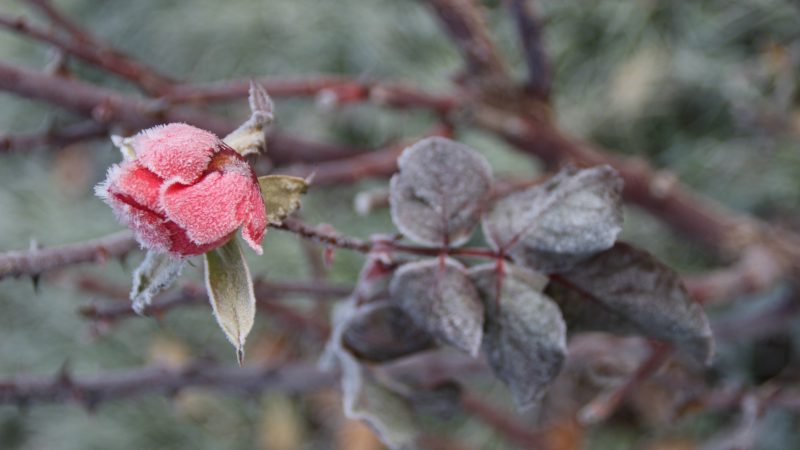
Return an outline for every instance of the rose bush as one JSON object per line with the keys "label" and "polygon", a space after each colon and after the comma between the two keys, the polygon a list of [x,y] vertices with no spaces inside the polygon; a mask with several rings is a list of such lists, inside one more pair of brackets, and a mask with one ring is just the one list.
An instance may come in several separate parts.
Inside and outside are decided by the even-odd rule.
{"label": "rose bush", "polygon": [[243,157],[212,133],[186,124],[174,123],[144,130],[122,142],[124,161],[110,168],[106,180],[97,186],[96,193],[110,205],[121,222],[133,230],[140,244],[147,249],[180,257],[202,254],[225,243],[240,226],[245,240],[258,254],[262,253],[261,242],[267,226],[267,219],[258,181],[251,167]]}

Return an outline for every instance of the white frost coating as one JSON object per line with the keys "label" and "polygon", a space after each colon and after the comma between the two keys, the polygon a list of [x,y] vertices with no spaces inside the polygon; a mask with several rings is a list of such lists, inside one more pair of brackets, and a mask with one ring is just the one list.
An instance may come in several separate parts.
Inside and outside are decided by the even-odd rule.
{"label": "white frost coating", "polygon": [[707,318],[701,306],[689,297],[677,274],[644,251],[623,243],[617,243],[614,247],[593,257],[561,275],[573,286],[592,295],[593,299],[587,300],[584,295],[556,284],[551,289],[553,298],[557,301],[572,331],[603,331],[621,334],[637,334],[672,342],[698,362],[708,364],[713,354],[713,335]]}
{"label": "white frost coating", "polygon": [[176,258],[164,253],[160,253],[153,251],[148,251],[145,258],[133,274],[133,280],[132,289],[130,293],[130,298],[133,302],[132,307],[137,314],[142,314],[147,305],[151,303],[153,296],[172,285],[179,276],[185,264],[185,259],[181,258]]}
{"label": "white frost coating", "polygon": [[475,357],[478,355],[483,335],[484,311],[477,291],[467,276],[463,266],[455,260],[446,258],[442,267],[439,259],[431,259],[405,264],[397,270],[390,284],[391,299],[396,300],[416,324],[439,340],[446,342]]}
{"label": "white frost coating", "polygon": [[469,239],[472,230],[477,223],[491,189],[492,179],[491,168],[485,158],[467,146],[441,137],[432,137],[421,140],[405,150],[398,159],[399,172],[392,177],[390,185],[390,203],[393,222],[404,235],[424,245],[439,246],[446,244],[453,246],[461,245]]}
{"label": "white frost coating", "polygon": [[486,322],[483,344],[489,363],[497,377],[509,387],[518,410],[526,410],[538,404],[547,389],[560,371],[566,357],[566,325],[557,304],[540,292],[544,285],[541,275],[509,264],[499,281],[494,263],[472,268],[469,272],[470,278],[480,292],[486,312]]}
{"label": "white frost coating", "polygon": [[496,202],[484,216],[482,222],[483,231],[490,244],[496,249],[505,249],[517,263],[548,272],[563,271],[576,263],[612,246],[621,230],[623,222],[621,200],[622,181],[611,166],[600,166],[577,171],[563,170],[543,184],[512,194]]}

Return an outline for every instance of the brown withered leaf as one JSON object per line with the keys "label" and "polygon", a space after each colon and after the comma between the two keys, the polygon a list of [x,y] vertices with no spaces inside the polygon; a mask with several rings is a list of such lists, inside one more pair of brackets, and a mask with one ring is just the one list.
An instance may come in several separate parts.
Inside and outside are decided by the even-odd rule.
{"label": "brown withered leaf", "polygon": [[537,404],[550,384],[560,371],[566,356],[566,326],[557,305],[541,292],[547,279],[540,274],[508,264],[498,280],[498,271],[495,265],[490,263],[472,268],[469,273],[483,300],[486,318],[483,346],[495,375],[509,387],[518,410],[527,410]]}
{"label": "brown withered leaf", "polygon": [[478,293],[460,263],[452,259],[448,258],[443,260],[431,259],[405,264],[396,271],[390,285],[390,292],[393,300],[397,301],[416,324],[439,340],[450,344],[474,356],[478,354],[483,334],[484,312]]}
{"label": "brown withered leaf", "polygon": [[494,203],[483,217],[482,224],[485,237],[495,249],[504,249],[518,264],[546,272],[555,272],[567,269],[576,263],[612,246],[621,230],[623,218],[621,200],[622,181],[611,166],[600,166],[582,170],[564,169],[544,183],[507,196]]}
{"label": "brown withered leaf", "polygon": [[570,271],[554,276],[547,292],[559,304],[570,331],[602,331],[620,334],[636,334],[671,342],[701,363],[709,363],[713,353],[713,336],[708,320],[702,307],[691,299],[676,273],[645,251],[624,243],[617,243],[615,246],[576,266]]}
{"label": "brown withered leaf", "polygon": [[467,241],[474,227],[478,222],[482,210],[490,192],[492,181],[491,169],[484,157],[469,147],[442,137],[432,137],[421,140],[405,150],[398,160],[399,172],[392,177],[390,187],[390,202],[392,219],[397,227],[403,234],[420,243],[433,246],[448,245],[457,246]]}
{"label": "brown withered leaf", "polygon": [[254,323],[256,307],[252,279],[243,254],[237,240],[234,236],[225,244],[218,248],[205,253],[205,278],[209,298],[216,320],[228,339],[237,350],[237,358],[240,364],[243,362],[245,341]]}
{"label": "brown withered leaf", "polygon": [[371,303],[361,306],[350,320],[343,334],[343,345],[347,348],[357,357],[362,360],[374,362],[384,362],[431,348],[435,345],[432,336],[415,325],[403,309],[388,302],[383,301]]}
{"label": "brown withered leaf", "polygon": [[297,177],[281,175],[267,175],[258,178],[260,188],[266,212],[268,223],[276,225],[281,224],[285,218],[301,207],[300,197],[308,191],[308,184],[305,179]]}

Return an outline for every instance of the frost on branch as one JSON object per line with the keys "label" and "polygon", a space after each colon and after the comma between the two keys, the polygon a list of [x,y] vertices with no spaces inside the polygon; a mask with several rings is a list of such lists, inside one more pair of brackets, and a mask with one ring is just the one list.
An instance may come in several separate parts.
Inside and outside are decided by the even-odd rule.
{"label": "frost on branch", "polygon": [[487,353],[489,363],[497,377],[508,386],[519,409],[524,410],[536,405],[559,372],[566,357],[566,327],[558,306],[542,292],[547,280],[544,276],[513,265],[506,265],[505,273],[498,273],[496,265],[491,263],[472,268],[469,274],[480,293],[486,313],[486,322],[483,340],[483,349]]}
{"label": "frost on branch", "polygon": [[613,247],[576,266],[571,270],[557,276],[548,288],[548,292],[558,303],[571,331],[603,331],[621,334],[637,334],[672,342],[698,362],[709,363],[713,352],[713,337],[707,318],[701,306],[690,299],[677,274],[646,252],[624,243],[618,243]]}
{"label": "frost on branch", "polygon": [[391,212],[394,223],[403,234],[420,243],[431,246],[460,245],[468,240],[472,230],[478,222],[484,203],[489,195],[492,181],[491,169],[485,158],[465,145],[440,137],[431,137],[420,141],[405,150],[398,160],[399,172],[392,177],[390,191]]}
{"label": "frost on branch", "polygon": [[609,165],[580,170],[563,170],[543,184],[510,195],[496,202],[483,217],[483,231],[490,244],[496,249],[504,250],[519,264],[546,272],[562,271],[575,263],[612,246],[621,230],[623,217],[620,196],[623,182]]}
{"label": "frost on branch", "polygon": [[447,257],[442,264],[437,258],[405,264],[397,270],[390,286],[392,300],[397,301],[415,323],[438,339],[448,343],[474,356],[478,354],[483,334],[483,306],[476,290],[461,264]]}

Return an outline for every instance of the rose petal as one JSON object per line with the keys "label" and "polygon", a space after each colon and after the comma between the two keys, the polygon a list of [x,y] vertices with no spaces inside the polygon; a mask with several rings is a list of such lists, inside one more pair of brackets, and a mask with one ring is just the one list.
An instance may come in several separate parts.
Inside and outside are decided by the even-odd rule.
{"label": "rose petal", "polygon": [[133,198],[136,202],[153,211],[160,211],[159,197],[160,189],[163,180],[155,174],[147,169],[132,161],[133,162],[123,162],[108,186],[110,192],[124,194]]}
{"label": "rose petal", "polygon": [[190,239],[197,244],[207,244],[217,241],[235,231],[242,222],[239,205],[249,197],[253,181],[251,177],[235,173],[211,172],[195,184],[188,186],[176,182],[165,186],[161,198],[161,203],[169,218],[185,229]]}
{"label": "rose petal", "polygon": [[222,144],[221,140],[212,133],[183,123],[173,123],[144,130],[133,137],[132,145],[136,153],[139,162],[150,170],[166,180],[174,179],[184,184],[190,184],[197,180],[205,171],[212,157],[219,149]]}
{"label": "rose petal", "polygon": [[263,251],[261,244],[263,238],[266,231],[267,223],[267,219],[264,205],[260,190],[257,184],[252,184],[249,195],[244,204],[242,209],[244,213],[241,217],[243,223],[242,236],[247,243],[257,254],[261,255]]}
{"label": "rose petal", "polygon": [[171,243],[168,250],[169,253],[175,256],[190,256],[202,254],[225,243],[230,237],[227,235],[216,241],[206,244],[198,245],[189,238],[185,230],[174,222],[169,220],[164,222],[164,226],[169,234]]}
{"label": "rose petal", "polygon": [[156,213],[147,209],[132,197],[125,194],[108,192],[104,199],[112,208],[119,221],[132,229],[141,246],[148,249],[158,251],[168,251],[172,244],[169,231],[165,226],[163,217]]}

